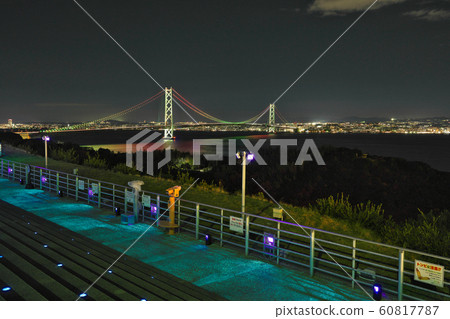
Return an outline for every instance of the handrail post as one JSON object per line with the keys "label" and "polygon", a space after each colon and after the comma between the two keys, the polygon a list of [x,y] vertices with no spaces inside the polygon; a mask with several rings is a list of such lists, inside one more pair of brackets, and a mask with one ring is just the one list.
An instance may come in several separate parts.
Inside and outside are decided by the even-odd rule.
{"label": "handrail post", "polygon": [[40,177],[39,178],[40,188],[42,191],[42,169],[40,169]]}
{"label": "handrail post", "polygon": [[78,197],[79,185],[79,180],[78,176],[76,176],[75,183],[75,189],[76,187],[75,194],[75,200],[78,201]]}
{"label": "handrail post", "polygon": [[221,209],[221,215],[220,230],[220,245],[222,248],[223,244],[223,209]]}
{"label": "handrail post", "polygon": [[200,211],[199,206],[200,206],[197,202],[196,207],[196,224],[195,229],[196,239],[198,239],[199,235],[199,219]]}
{"label": "handrail post", "polygon": [[59,172],[57,172],[56,175],[56,191],[58,194],[59,190]]}
{"label": "handrail post", "polygon": [[356,266],[356,239],[353,239],[352,248],[352,288],[356,287],[355,286],[355,278],[356,270],[355,272]]}
{"label": "handrail post", "polygon": [[403,287],[404,267],[404,250],[399,250],[399,256],[398,275],[398,301],[402,301],[403,293]]}
{"label": "handrail post", "polygon": [[279,220],[277,223],[277,264],[279,264],[280,250],[280,230],[281,224]]}
{"label": "handrail post", "polygon": [[15,163],[11,164],[13,165],[13,181],[15,181]]}
{"label": "handrail post", "polygon": [[101,208],[101,182],[98,182],[98,208]]}
{"label": "handrail post", "polygon": [[178,205],[177,209],[178,215],[178,220],[177,222],[179,228],[181,225],[181,199],[178,199]]}
{"label": "handrail post", "polygon": [[315,241],[315,230],[312,230],[311,232],[310,249],[310,276],[313,277],[314,273],[314,259]]}
{"label": "handrail post", "polygon": [[113,184],[112,193],[112,209],[114,212],[115,208],[115,184]]}
{"label": "handrail post", "polygon": [[249,219],[249,215],[246,215],[246,221],[245,238],[245,255],[248,256],[249,246],[249,226],[250,228]]}
{"label": "handrail post", "polygon": [[156,215],[157,219],[156,219],[157,221],[157,226],[159,226],[159,222],[160,206],[160,195],[157,195],[157,217]]}

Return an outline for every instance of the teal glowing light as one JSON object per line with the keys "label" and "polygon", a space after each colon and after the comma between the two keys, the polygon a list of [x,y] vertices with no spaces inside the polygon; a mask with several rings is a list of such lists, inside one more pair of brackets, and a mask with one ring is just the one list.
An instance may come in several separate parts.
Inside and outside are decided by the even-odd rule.
{"label": "teal glowing light", "polygon": [[147,301],[147,299],[143,298],[142,297],[141,301]]}
{"label": "teal glowing light", "polygon": [[112,270],[108,270],[108,273],[112,274],[110,273],[114,272]]}
{"label": "teal glowing light", "polygon": [[11,287],[7,287],[9,286],[2,288],[3,293],[4,292],[12,290],[11,289]]}
{"label": "teal glowing light", "polygon": [[86,293],[82,293],[78,296],[82,298],[83,298],[87,296],[87,294]]}
{"label": "teal glowing light", "polygon": [[63,265],[64,264],[60,263],[56,265],[59,267],[62,267]]}
{"label": "teal glowing light", "polygon": [[46,244],[44,244],[43,247],[46,248],[49,246]]}

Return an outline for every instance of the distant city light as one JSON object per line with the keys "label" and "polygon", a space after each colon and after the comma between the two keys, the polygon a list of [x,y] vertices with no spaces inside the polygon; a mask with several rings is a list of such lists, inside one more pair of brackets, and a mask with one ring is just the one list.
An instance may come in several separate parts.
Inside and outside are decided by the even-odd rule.
{"label": "distant city light", "polygon": [[11,287],[7,287],[9,286],[2,288],[3,293],[4,292],[12,290],[11,289]]}
{"label": "distant city light", "polygon": [[8,169],[8,173],[12,173],[13,171],[13,169],[9,167]]}
{"label": "distant city light", "polygon": [[252,161],[254,158],[254,154],[251,153],[247,155],[247,160]]}
{"label": "distant city light", "polygon": [[78,296],[82,298],[83,298],[87,296],[87,294],[86,293],[82,293]]}
{"label": "distant city light", "polygon": [[108,270],[108,274],[109,272],[110,274],[114,272],[112,270]]}
{"label": "distant city light", "polygon": [[88,193],[89,197],[93,197],[94,195],[94,191],[91,189],[89,189]]}
{"label": "distant city light", "polygon": [[49,246],[46,244],[44,244],[43,247],[46,248]]}
{"label": "distant city light", "polygon": [[63,265],[64,264],[61,263],[57,264],[57,267],[62,267]]}
{"label": "distant city light", "polygon": [[42,140],[46,141],[50,141],[50,137],[48,136],[44,136],[43,135]]}
{"label": "distant city light", "polygon": [[42,176],[41,179],[42,183],[46,183],[47,182],[47,178],[44,176]]}

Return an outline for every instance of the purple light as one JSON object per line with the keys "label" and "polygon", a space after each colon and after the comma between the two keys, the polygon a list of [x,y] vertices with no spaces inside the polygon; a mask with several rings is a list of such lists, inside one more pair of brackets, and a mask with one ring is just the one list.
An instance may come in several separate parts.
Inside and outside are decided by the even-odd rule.
{"label": "purple light", "polygon": [[377,286],[372,287],[374,288],[375,293],[378,293],[379,291],[379,287]]}
{"label": "purple light", "polygon": [[268,237],[268,241],[271,245],[272,244],[274,243],[274,238],[272,237]]}
{"label": "purple light", "polygon": [[209,239],[209,235],[207,235],[205,237],[207,241]]}
{"label": "purple light", "polygon": [[153,204],[151,204],[151,213],[157,213],[157,206]]}
{"label": "purple light", "polygon": [[48,136],[44,136],[43,135],[42,140],[46,141],[50,141],[50,137]]}
{"label": "purple light", "polygon": [[8,173],[12,173],[13,171],[13,169],[9,167],[8,169]]}
{"label": "purple light", "polygon": [[41,179],[42,183],[46,183],[47,182],[47,178],[44,176],[43,175]]}
{"label": "purple light", "polygon": [[90,197],[94,196],[94,191],[91,189],[89,189],[88,194]]}
{"label": "purple light", "polygon": [[251,153],[247,155],[247,160],[252,161],[254,158],[254,154]]}

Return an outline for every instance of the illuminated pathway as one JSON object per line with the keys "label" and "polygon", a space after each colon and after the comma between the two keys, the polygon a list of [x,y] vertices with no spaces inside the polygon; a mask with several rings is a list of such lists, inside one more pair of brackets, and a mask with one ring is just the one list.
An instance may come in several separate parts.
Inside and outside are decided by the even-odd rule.
{"label": "illuminated pathway", "polygon": [[[238,251],[216,245],[205,246],[203,242],[183,233],[168,237],[162,229],[152,228],[146,234],[127,254],[160,269],[231,300],[368,300],[361,290],[350,289],[349,285],[328,277],[309,277],[307,269],[293,269],[272,264],[260,259],[246,257]],[[38,190],[25,190],[24,186],[0,178],[0,199],[33,213],[121,252],[127,248],[148,226],[148,224],[139,224],[131,226],[120,224],[120,219],[106,210],[93,207]]]}

